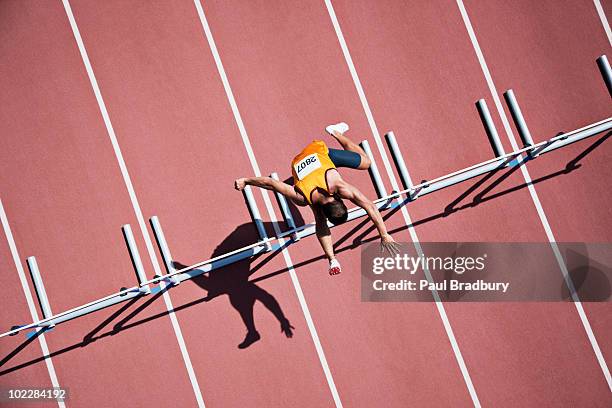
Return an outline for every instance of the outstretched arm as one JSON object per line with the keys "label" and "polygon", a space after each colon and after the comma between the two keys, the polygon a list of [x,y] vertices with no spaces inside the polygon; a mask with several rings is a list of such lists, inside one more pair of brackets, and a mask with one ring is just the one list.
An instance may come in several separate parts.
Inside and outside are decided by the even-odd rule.
{"label": "outstretched arm", "polygon": [[248,185],[254,186],[281,193],[297,205],[306,207],[307,203],[304,197],[300,194],[291,186],[283,182],[273,179],[270,177],[251,177],[249,178],[240,178],[235,180],[235,189],[241,191]]}
{"label": "outstretched arm", "polygon": [[391,235],[387,231],[384,221],[376,205],[355,187],[343,181],[338,187],[338,192],[341,197],[349,200],[358,206],[364,209],[374,224],[380,236],[383,249],[386,249],[393,253],[397,252],[397,245]]}
{"label": "outstretched arm", "polygon": [[333,243],[331,235],[331,232],[327,223],[327,219],[319,207],[313,207],[315,217],[316,227],[316,235],[319,242],[326,256],[330,262],[335,258],[333,247]]}

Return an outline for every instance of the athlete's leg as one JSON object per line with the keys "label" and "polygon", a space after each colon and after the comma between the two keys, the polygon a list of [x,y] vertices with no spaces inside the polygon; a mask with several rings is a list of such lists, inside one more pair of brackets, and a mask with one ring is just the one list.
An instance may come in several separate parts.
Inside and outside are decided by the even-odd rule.
{"label": "athlete's leg", "polygon": [[333,127],[327,127],[331,130],[330,134],[340,143],[344,150],[356,153],[360,156],[360,162],[357,167],[347,166],[361,170],[369,169],[370,165],[370,160],[363,149],[357,144],[344,135],[344,133],[341,133]]}

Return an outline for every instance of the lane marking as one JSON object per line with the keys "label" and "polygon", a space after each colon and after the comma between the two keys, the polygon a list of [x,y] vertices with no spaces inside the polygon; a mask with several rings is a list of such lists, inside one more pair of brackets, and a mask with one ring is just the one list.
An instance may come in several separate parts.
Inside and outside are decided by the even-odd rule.
{"label": "lane marking", "polygon": [[[359,78],[332,4],[330,0],[324,0],[347,64],[378,149],[386,171],[391,182],[392,188],[396,191],[401,191],[392,169],[371,110]],[[444,328],[451,345],[462,375],[474,406],[481,407],[477,394],[461,352],[443,304],[439,299],[437,292],[433,292],[437,310],[443,323]],[[416,250],[419,255],[423,255],[423,251],[415,229],[412,225],[412,221],[406,206],[401,206],[401,212]],[[401,202],[404,197],[402,196],[397,199]]]}
{"label": "lane marking", "polygon": [[[126,187],[143,237],[145,241],[146,247],[156,275],[162,275],[161,268],[156,256],[150,235],[149,235],[143,215],[117,139],[96,78],[85,47],[68,0],[62,0],[67,15],[94,93],[110,140]],[[175,314],[171,299],[168,291],[164,291],[163,296],[176,337],[199,408],[205,407],[202,395],[184,339],[178,320]]]}
{"label": "lane marking", "polygon": [[[33,321],[35,322],[39,320],[37,309],[27,281],[25,272],[22,264],[20,258],[2,201],[0,198],[0,218],[3,228],[19,278],[28,306],[29,311]],[[59,383],[44,333],[40,333],[38,337],[39,342],[45,361],[48,373],[53,387],[58,388],[60,387]],[[63,408],[66,406],[64,401],[57,401],[59,407]],[[38,328],[35,333],[39,333],[42,329]]]}
{"label": "lane marking", "polygon": [[[577,295],[573,289],[573,285],[566,266],[547,218],[525,163],[519,166],[526,183],[533,202],[554,254],[570,292],[572,293],[572,299],[597,359],[611,392],[612,392],[612,377],[582,305]],[[482,70],[509,140],[514,150],[519,150],[518,144],[511,128],[492,78],[465,7],[462,0],[456,0],[465,25]]]}
{"label": "lane marking", "polygon": [[609,24],[600,0],[593,0],[595,6],[603,27],[605,31],[610,45],[612,46],[612,31]]}
{"label": "lane marking", "polygon": [[[247,133],[239,111],[230,85],[211,31],[202,7],[200,0],[194,0],[195,5],[207,40],[213,56],[230,105],[251,165],[256,176],[261,176],[261,172],[256,159]],[[321,343],[310,312],[290,255],[286,247],[283,247],[282,252],[287,267],[302,310],[322,367],[331,393],[333,397],[336,407],[341,408],[342,404]],[[267,190],[259,189],[262,193],[263,199],[277,237],[281,232]],[[282,246],[286,240],[282,239],[277,242]]]}

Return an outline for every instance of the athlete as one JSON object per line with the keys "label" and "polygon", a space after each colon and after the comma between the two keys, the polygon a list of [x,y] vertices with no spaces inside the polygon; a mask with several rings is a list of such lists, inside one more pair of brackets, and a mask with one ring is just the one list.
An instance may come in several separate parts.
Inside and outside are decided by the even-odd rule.
{"label": "athlete", "polygon": [[348,218],[347,208],[342,200],[346,199],[365,210],[375,226],[380,236],[382,250],[397,254],[398,245],[387,231],[381,215],[376,206],[354,186],[345,181],[338,171],[339,166],[360,170],[367,170],[370,166],[370,160],[360,147],[344,135],[350,127],[344,122],[327,126],[326,131],[338,141],[344,150],[330,149],[323,141],[315,140],[305,147],[291,162],[294,186],[266,177],[238,178],[235,182],[235,189],[242,190],[249,185],[279,192],[299,206],[310,206],[314,214],[316,225],[316,235],[329,262],[329,275],[335,275],[341,273],[341,266],[335,256],[331,234],[327,221],[335,225],[343,224]]}

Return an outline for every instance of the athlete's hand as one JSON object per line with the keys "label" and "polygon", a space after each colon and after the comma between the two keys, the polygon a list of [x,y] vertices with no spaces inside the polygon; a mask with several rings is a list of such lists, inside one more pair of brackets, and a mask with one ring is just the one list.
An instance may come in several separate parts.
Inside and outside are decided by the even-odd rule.
{"label": "athlete's hand", "polygon": [[289,321],[285,319],[281,323],[281,332],[285,334],[287,338],[289,338],[293,337],[293,330],[296,328],[292,326]]}
{"label": "athlete's hand", "polygon": [[399,254],[400,250],[400,245],[396,242],[395,241],[391,235],[387,234],[381,236],[381,251],[383,254],[386,250],[391,255],[395,255]]}
{"label": "athlete's hand", "polygon": [[234,186],[236,190],[241,191],[246,187],[246,178],[240,178],[235,180]]}

